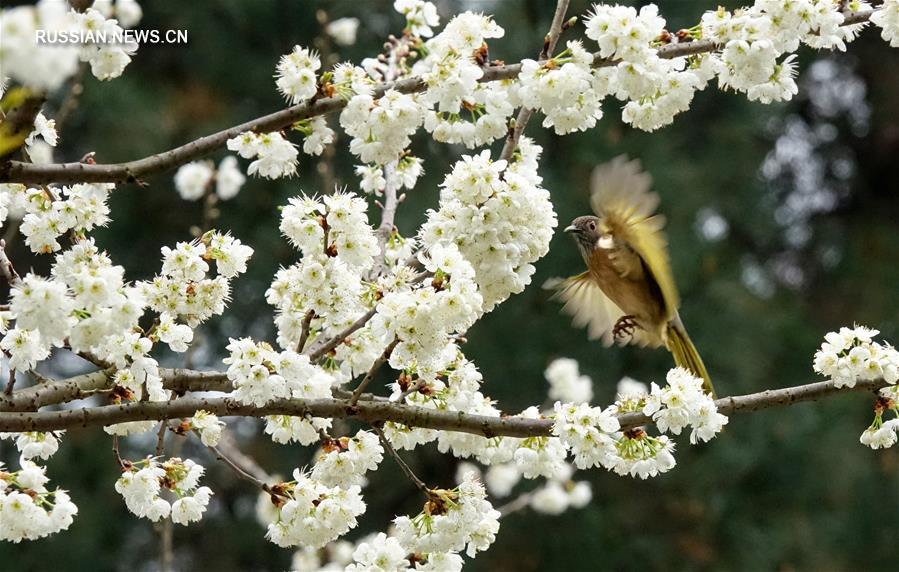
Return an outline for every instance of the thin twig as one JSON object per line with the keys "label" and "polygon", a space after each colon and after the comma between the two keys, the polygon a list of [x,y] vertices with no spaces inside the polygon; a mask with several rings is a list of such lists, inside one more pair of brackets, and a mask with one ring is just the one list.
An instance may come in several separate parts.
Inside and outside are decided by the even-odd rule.
{"label": "thin twig", "polygon": [[78,107],[80,95],[83,93],[83,80],[89,65],[87,62],[82,62],[79,66],[77,71],[70,81],[67,93],[59,107],[55,119],[55,124],[57,133],[62,133],[64,126],[71,115]]}
{"label": "thin twig", "polygon": [[245,470],[232,460],[217,446],[209,446],[208,448],[215,454],[217,459],[223,462],[228,466],[241,478],[250,482],[262,490],[268,492],[270,491],[269,485]]}
{"label": "thin twig", "polygon": [[112,437],[112,449],[116,460],[120,468],[123,470],[127,469],[130,466],[130,462],[126,462],[121,456],[119,446],[119,437],[116,433]]}
{"label": "thin twig", "polygon": [[419,378],[416,382],[412,384],[409,388],[404,391],[395,399],[393,401],[400,403],[404,402],[405,398],[419,390],[424,384],[424,379]]}
{"label": "thin twig", "polygon": [[16,380],[16,372],[15,368],[9,367],[9,377],[4,393],[8,396],[12,395],[14,387]]}
{"label": "thin twig", "polygon": [[315,344],[308,349],[308,356],[311,361],[315,362],[342,343],[352,334],[363,327],[376,314],[376,306],[370,309],[353,323],[335,336],[329,340],[324,342],[319,345]]}
{"label": "thin twig", "polygon": [[223,431],[219,441],[216,446],[217,450],[245,472],[253,476],[258,480],[267,483],[272,481],[271,476],[251,457],[239,449],[234,439],[229,432]]}
{"label": "thin twig", "polygon": [[298,353],[302,353],[308,339],[311,322],[315,316],[315,310],[308,310],[301,324],[301,332],[296,351]]}
{"label": "thin twig", "polygon": [[6,243],[5,239],[0,239],[0,272],[10,286],[17,286],[21,281],[20,277],[6,253]]}
{"label": "thin twig", "polygon": [[534,491],[528,491],[530,492],[523,493],[514,499],[502,505],[497,509],[500,513],[500,519],[528,507],[534,496]]}
{"label": "thin twig", "polygon": [[155,449],[155,454],[157,457],[162,456],[165,450],[165,438],[168,427],[168,420],[164,420],[160,422],[160,424],[157,433],[157,443]]}
{"label": "thin twig", "polygon": [[355,406],[363,392],[371,381],[377,372],[389,359],[391,354],[399,342],[399,338],[394,338],[394,340],[387,346],[383,352],[373,363],[371,367],[363,379],[355,389],[352,394],[350,401],[350,406]]}
{"label": "thin twig", "polygon": [[377,424],[373,424],[372,429],[377,435],[383,447],[394,460],[409,480],[427,497],[431,497],[432,493],[425,483],[419,478],[415,474],[405,461],[401,458],[384,434],[382,430]]}

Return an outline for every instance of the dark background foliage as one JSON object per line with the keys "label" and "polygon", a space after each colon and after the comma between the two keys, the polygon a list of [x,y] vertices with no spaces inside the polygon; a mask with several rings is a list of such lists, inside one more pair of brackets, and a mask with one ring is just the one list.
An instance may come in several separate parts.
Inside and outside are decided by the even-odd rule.
{"label": "dark background foliage", "polygon": [[[667,219],[673,266],[683,299],[681,313],[723,396],[814,381],[810,360],[824,333],[855,321],[882,330],[886,340],[899,340],[897,216],[899,212],[899,54],[869,29],[845,54],[801,51],[800,95],[788,104],[765,106],[714,89],[698,94],[691,110],[655,135],[635,131],[620,123],[619,103],[608,101],[605,118],[590,132],[559,138],[533,124],[527,132],[544,146],[542,173],[562,224],[588,210],[587,178],[594,165],[623,153],[639,158],[653,175]],[[894,450],[872,452],[857,443],[871,418],[870,397],[858,395],[733,418],[726,431],[709,445],[679,448],[677,470],[646,483],[596,470],[577,475],[592,482],[595,497],[588,508],[551,518],[524,511],[503,521],[498,542],[470,566],[472,570],[716,569],[783,570],[892,569],[896,563],[899,458]],[[315,11],[362,19],[358,44],[339,50],[339,58],[357,61],[376,52],[387,33],[401,31],[402,21],[387,2],[218,1],[145,3],[141,28],[188,29],[189,45],[143,45],[123,77],[103,85],[87,77],[80,106],[64,126],[57,158],[71,161],[95,150],[99,161],[113,162],[145,156],[284,106],[271,80],[276,59],[296,44],[310,45],[321,32]],[[595,382],[597,404],[610,402],[617,381],[625,375],[648,382],[661,380],[671,361],[664,351],[602,348],[571,327],[539,285],[548,277],[578,272],[582,264],[570,240],[559,232],[528,290],[500,306],[471,329],[465,351],[483,370],[486,391],[511,413],[545,398],[543,369],[554,356],[575,357]],[[53,482],[69,489],[81,512],[69,531],[37,542],[0,546],[0,569],[149,570],[157,568],[158,540],[149,522],[131,517],[112,486],[117,472],[106,436],[98,430],[67,433],[62,449],[48,464]],[[273,182],[251,178],[237,198],[222,205],[218,225],[256,248],[248,273],[237,281],[230,311],[204,326],[195,359],[200,367],[219,368],[226,336],[248,335],[273,340],[272,313],[262,296],[275,270],[298,256],[279,235],[277,206],[300,192],[327,192],[314,160],[305,157],[297,179]],[[291,553],[266,542],[254,516],[255,493],[223,467],[205,457],[216,497],[201,525],[175,529],[174,546],[178,569],[277,570],[289,567]],[[112,197],[113,222],[95,235],[133,280],[147,278],[159,269],[159,247],[190,238],[189,229],[200,221],[201,206],[178,199],[170,173],[149,179],[149,187],[121,186]],[[511,62],[538,52],[555,3],[535,0],[447,1],[437,2],[443,19],[462,8],[491,12],[508,33],[492,45],[492,56]],[[463,150],[417,137],[413,146],[428,170],[401,208],[397,225],[411,235],[437,201],[439,182]],[[371,506],[351,538],[384,528],[394,515],[419,511],[421,499],[387,459],[365,496]],[[242,446],[270,472],[283,474],[310,461],[310,449],[277,445],[259,437],[256,421],[242,421],[232,426]],[[410,462],[430,484],[450,485],[456,462],[426,446]],[[671,30],[690,26],[717,2],[660,1]],[[358,189],[343,136],[333,163],[338,183]],[[48,267],[47,258],[31,258],[18,242],[11,253],[20,269]],[[150,440],[133,440],[125,452],[136,459],[152,450]],[[81,366],[60,357],[55,370],[63,374]],[[180,454],[203,457],[204,452],[187,442]],[[575,0],[570,13],[585,14],[589,4]],[[4,445],[3,460],[15,462],[12,450]]]}

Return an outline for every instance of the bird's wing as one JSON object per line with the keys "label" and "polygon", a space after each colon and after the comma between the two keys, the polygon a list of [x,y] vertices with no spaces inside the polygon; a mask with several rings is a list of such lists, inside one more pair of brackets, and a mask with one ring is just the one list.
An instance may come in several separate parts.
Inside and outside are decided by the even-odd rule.
{"label": "bird's wing", "polygon": [[665,221],[664,216],[653,214],[659,202],[658,194],[650,192],[651,176],[642,171],[638,160],[628,161],[626,157],[620,156],[608,163],[599,166],[594,170],[591,181],[591,205],[598,216],[602,217],[612,234],[618,239],[627,243],[640,257],[661,291],[668,319],[673,318],[679,305],[679,299],[670,265],[667,241],[663,232]]}
{"label": "bird's wing", "polygon": [[596,282],[590,276],[588,271],[565,279],[558,278],[550,279],[544,284],[544,288],[557,290],[552,298],[563,302],[563,312],[573,316],[573,324],[578,327],[587,327],[589,340],[602,338],[604,344],[608,346],[613,342],[612,330],[618,319],[625,314],[615,303],[606,296]]}

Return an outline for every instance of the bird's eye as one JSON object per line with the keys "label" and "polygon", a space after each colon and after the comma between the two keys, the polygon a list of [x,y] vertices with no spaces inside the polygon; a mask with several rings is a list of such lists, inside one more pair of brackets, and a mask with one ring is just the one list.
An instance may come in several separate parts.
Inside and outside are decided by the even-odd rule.
{"label": "bird's eye", "polygon": [[590,231],[595,231],[596,229],[596,223],[592,221],[588,223],[588,227]]}

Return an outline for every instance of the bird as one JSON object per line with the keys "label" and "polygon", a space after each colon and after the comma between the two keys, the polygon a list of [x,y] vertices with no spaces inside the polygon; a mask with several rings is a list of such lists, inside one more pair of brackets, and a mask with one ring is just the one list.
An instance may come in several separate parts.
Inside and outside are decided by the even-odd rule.
{"label": "bird", "polygon": [[653,348],[664,347],[672,354],[676,366],[685,368],[703,380],[704,391],[714,396],[714,388],[703,361],[691,340],[678,313],[679,297],[670,266],[667,240],[664,233],[665,217],[655,213],[660,201],[658,195],[650,191],[652,179],[641,167],[639,160],[630,160],[625,156],[621,156],[596,167],[591,175],[591,207],[596,215],[578,216],[564,231],[572,235],[587,267],[585,272],[563,279],[551,279],[544,286],[555,291],[553,298],[564,303],[562,311],[573,316],[574,326],[587,327],[589,339],[602,339],[607,347],[615,342]]}

